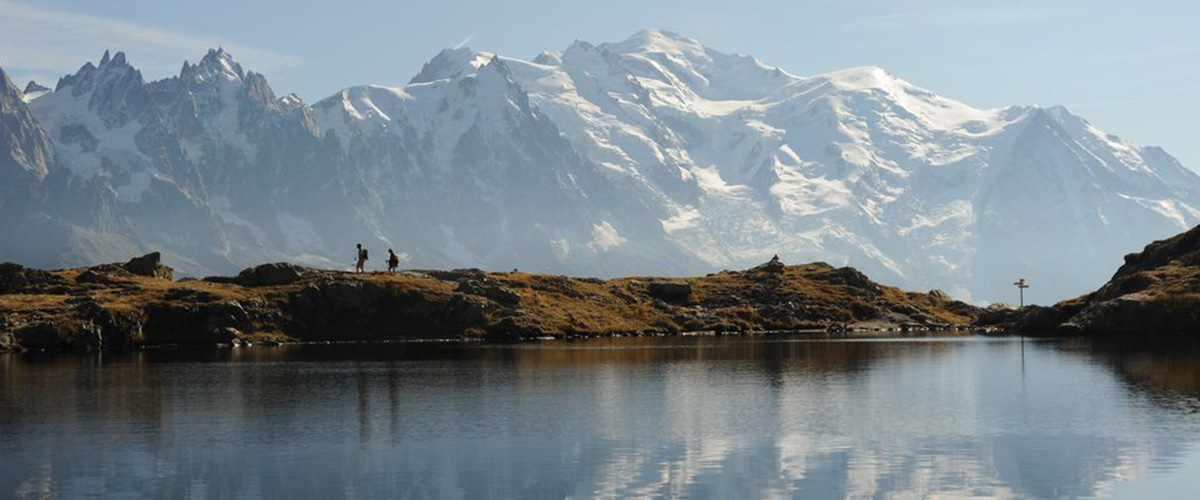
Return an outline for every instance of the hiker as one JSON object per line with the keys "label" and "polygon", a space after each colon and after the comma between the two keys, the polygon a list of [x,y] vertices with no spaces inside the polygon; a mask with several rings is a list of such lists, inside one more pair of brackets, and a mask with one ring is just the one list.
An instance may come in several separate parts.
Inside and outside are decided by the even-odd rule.
{"label": "hiker", "polygon": [[356,262],[355,273],[365,273],[365,263],[368,259],[368,250],[360,243],[356,245],[357,249],[357,258]]}
{"label": "hiker", "polygon": [[388,250],[389,256],[387,261],[388,269],[388,273],[394,275],[395,271],[399,264],[399,257],[395,254],[393,249],[389,248]]}

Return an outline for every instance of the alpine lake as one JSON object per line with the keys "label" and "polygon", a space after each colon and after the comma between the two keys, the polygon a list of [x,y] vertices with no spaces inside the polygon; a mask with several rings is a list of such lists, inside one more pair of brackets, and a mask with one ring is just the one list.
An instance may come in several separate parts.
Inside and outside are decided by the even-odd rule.
{"label": "alpine lake", "polygon": [[197,349],[174,348],[85,355],[28,353],[0,355],[0,498],[732,498],[1196,498],[1200,488],[1200,340],[1176,339],[1049,340],[929,333],[881,337],[837,334],[641,337],[494,345],[467,343],[336,344]]}

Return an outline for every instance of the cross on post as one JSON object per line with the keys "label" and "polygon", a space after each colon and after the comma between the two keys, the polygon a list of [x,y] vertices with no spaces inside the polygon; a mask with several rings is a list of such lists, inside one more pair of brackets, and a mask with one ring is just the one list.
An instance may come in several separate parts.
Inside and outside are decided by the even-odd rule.
{"label": "cross on post", "polygon": [[1031,286],[1025,282],[1027,281],[1023,278],[1022,278],[1013,284],[1019,289],[1020,297],[1020,307],[1023,308],[1023,291]]}

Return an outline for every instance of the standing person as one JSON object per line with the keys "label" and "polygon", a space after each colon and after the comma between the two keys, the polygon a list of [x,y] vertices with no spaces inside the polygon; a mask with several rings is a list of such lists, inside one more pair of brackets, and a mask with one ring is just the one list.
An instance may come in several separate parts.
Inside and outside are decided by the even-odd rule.
{"label": "standing person", "polygon": [[357,273],[361,273],[365,272],[365,263],[368,259],[368,253],[367,249],[363,247],[361,243],[356,245],[357,249],[357,255],[355,271]]}
{"label": "standing person", "polygon": [[388,269],[388,273],[394,275],[399,263],[399,258],[394,252],[394,250],[389,248],[388,250],[389,256],[387,261]]}

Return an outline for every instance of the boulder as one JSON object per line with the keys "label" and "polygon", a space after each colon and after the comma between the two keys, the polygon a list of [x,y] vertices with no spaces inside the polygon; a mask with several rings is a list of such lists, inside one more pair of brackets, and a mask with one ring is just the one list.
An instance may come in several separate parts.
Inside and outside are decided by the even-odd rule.
{"label": "boulder", "polygon": [[756,272],[781,273],[786,269],[785,265],[777,255],[776,255],[768,262],[752,268],[749,271]]}
{"label": "boulder", "polygon": [[312,269],[288,263],[281,262],[265,264],[243,270],[233,281],[238,284],[249,287],[285,285],[299,281],[318,272]]}
{"label": "boulder", "polygon": [[128,272],[136,275],[164,279],[169,280],[173,279],[173,269],[160,263],[162,255],[158,252],[153,252],[142,256],[133,258],[122,266]]}
{"label": "boulder", "polygon": [[935,289],[928,292],[928,296],[929,295],[936,300],[947,301],[951,300],[951,297],[945,292],[941,290]]}
{"label": "boulder", "polygon": [[19,349],[19,345],[17,344],[16,337],[12,333],[4,332],[0,334],[0,352],[14,351]]}
{"label": "boulder", "polygon": [[664,300],[675,301],[685,300],[689,298],[692,290],[690,284],[684,282],[664,281],[651,282],[648,286],[648,290],[651,296]]}

